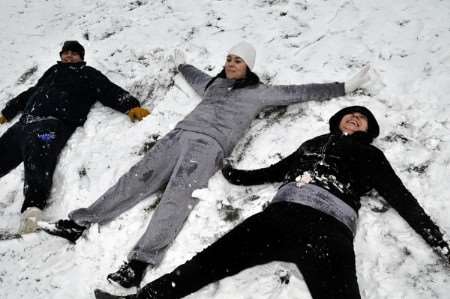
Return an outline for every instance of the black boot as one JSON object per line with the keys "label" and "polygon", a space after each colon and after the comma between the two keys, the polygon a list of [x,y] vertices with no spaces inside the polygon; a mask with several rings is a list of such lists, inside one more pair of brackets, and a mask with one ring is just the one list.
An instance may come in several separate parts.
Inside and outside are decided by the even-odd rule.
{"label": "black boot", "polygon": [[122,296],[118,296],[110,294],[99,289],[97,289],[93,292],[95,293],[95,298],[98,299],[137,299],[137,295],[134,294]]}
{"label": "black boot", "polygon": [[78,224],[71,220],[60,220],[55,223],[46,223],[40,222],[38,223],[42,230],[52,235],[58,236],[66,239],[73,243],[75,243],[77,239],[79,239],[83,233],[88,227],[78,225]]}
{"label": "black boot", "polygon": [[126,262],[120,267],[118,271],[111,273],[107,276],[108,281],[116,283],[125,288],[131,288],[129,287],[139,286],[144,274],[145,270],[148,265],[147,263],[135,260],[131,260],[130,263]]}

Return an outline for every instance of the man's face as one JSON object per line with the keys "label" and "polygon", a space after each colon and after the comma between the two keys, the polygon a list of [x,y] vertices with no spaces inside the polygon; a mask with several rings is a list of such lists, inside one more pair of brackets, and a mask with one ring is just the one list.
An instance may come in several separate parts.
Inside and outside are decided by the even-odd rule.
{"label": "man's face", "polygon": [[355,112],[344,115],[342,118],[339,125],[339,129],[344,133],[350,135],[358,131],[360,131],[367,132],[368,128],[368,121],[366,116],[365,115],[358,112]]}
{"label": "man's face", "polygon": [[64,63],[77,63],[83,61],[79,53],[69,50],[61,53],[61,61]]}
{"label": "man's face", "polygon": [[225,68],[225,72],[227,79],[236,80],[244,79],[246,76],[247,66],[243,59],[238,56],[232,55],[228,55],[226,59]]}

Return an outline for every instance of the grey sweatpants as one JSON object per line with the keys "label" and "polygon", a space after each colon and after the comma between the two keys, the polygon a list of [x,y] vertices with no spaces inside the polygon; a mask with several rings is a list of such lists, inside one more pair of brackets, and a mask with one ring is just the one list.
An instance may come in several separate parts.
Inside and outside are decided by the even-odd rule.
{"label": "grey sweatpants", "polygon": [[89,207],[76,210],[70,213],[69,218],[81,225],[100,224],[108,222],[160,189],[167,184],[161,200],[155,211],[146,231],[129,254],[128,259],[142,261],[155,266],[159,265],[170,244],[178,234],[198,199],[192,197],[192,192],[196,189],[206,187],[209,179],[222,166],[223,154],[221,146],[212,138],[203,134],[182,130],[174,130],[156,143],[151,150],[96,201]]}

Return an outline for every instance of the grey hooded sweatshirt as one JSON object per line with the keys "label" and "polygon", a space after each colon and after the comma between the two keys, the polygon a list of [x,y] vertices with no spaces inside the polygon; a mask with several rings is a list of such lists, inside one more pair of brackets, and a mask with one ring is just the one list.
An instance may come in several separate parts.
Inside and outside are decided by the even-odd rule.
{"label": "grey hooded sweatshirt", "polygon": [[260,83],[243,88],[233,89],[235,81],[223,78],[217,78],[205,91],[205,88],[212,77],[191,65],[183,64],[178,67],[187,81],[192,87],[203,99],[190,114],[177,124],[176,128],[201,133],[212,137],[222,146],[225,156],[229,155],[239,140],[249,128],[252,121],[263,109],[272,106],[280,106],[309,101],[321,101],[331,98],[345,95],[344,83],[337,83],[269,86]]}

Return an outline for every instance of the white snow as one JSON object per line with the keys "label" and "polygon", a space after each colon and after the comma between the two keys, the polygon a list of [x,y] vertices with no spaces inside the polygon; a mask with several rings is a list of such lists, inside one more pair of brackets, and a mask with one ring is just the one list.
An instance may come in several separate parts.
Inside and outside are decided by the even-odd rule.
{"label": "white snow", "polygon": [[[258,168],[274,162],[290,153],[307,139],[326,132],[328,118],[340,108],[354,104],[365,105],[373,111],[381,126],[381,135],[375,144],[382,149],[405,184],[440,227],[450,234],[449,200],[450,150],[450,1],[382,0],[377,1],[347,0],[336,1],[278,0],[153,1],[145,0],[112,1],[102,0],[2,0],[0,14],[0,109],[12,97],[32,85],[58,58],[63,40],[76,39],[86,46],[86,61],[107,75],[111,80],[129,90],[154,111],[152,115],[140,123],[131,123],[126,116],[98,104],[93,108],[85,125],[77,130],[63,151],[55,174],[50,206],[44,212],[48,220],[62,219],[73,209],[87,206],[95,200],[140,158],[139,152],[154,134],[164,135],[198,103],[199,99],[178,74],[172,87],[169,56],[176,47],[186,51],[188,62],[213,75],[220,71],[227,50],[237,41],[246,40],[254,44],[257,50],[255,71],[266,82],[278,84],[343,81],[369,62],[380,74],[380,82],[368,89],[374,94],[349,96],[321,103],[309,103],[290,106],[281,118],[274,114],[255,120],[252,128],[233,153],[234,158],[243,158],[237,166],[241,168]],[[105,277],[121,265],[129,250],[144,231],[153,211],[147,209],[157,198],[152,196],[105,226],[91,228],[88,234],[75,245],[43,233],[29,234],[21,240],[0,241],[0,298],[93,298],[93,289],[102,288],[117,293],[127,293],[108,284]],[[383,213],[375,212],[383,204],[377,197],[366,197],[363,201],[355,244],[357,275],[363,299],[399,298],[450,298],[449,269],[392,208]],[[248,216],[259,211],[274,194],[277,186],[268,185],[246,188],[229,185],[218,172],[210,181],[209,188],[196,191],[201,200],[166,256],[161,266],[146,273],[145,282],[151,281],[182,263]],[[292,265],[276,262],[252,268],[202,289],[188,298],[311,298],[302,277]],[[0,180],[0,229],[17,227],[22,200],[23,169],[22,165]],[[240,211],[238,219],[226,222],[225,212],[230,206]],[[279,277],[287,273],[291,274],[290,284],[282,284]],[[38,68],[30,77],[22,76],[30,68]],[[9,123],[0,127],[0,135],[10,127]]]}

